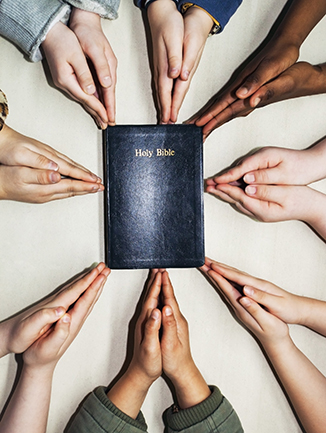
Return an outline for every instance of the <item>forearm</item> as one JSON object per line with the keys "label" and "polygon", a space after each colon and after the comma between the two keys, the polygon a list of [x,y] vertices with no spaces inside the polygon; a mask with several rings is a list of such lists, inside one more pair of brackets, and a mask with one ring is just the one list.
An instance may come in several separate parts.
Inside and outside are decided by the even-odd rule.
{"label": "forearm", "polygon": [[302,296],[298,298],[301,305],[299,308],[301,312],[299,321],[297,323],[301,325],[311,329],[320,334],[326,336],[326,323],[325,319],[326,315],[326,302],[324,301]]}
{"label": "forearm", "polygon": [[0,428],[0,433],[45,433],[46,429],[51,392],[53,369],[51,368],[44,369],[40,368],[31,369],[24,366],[17,386],[1,421]]}
{"label": "forearm", "polygon": [[325,217],[326,213],[326,195],[316,190],[312,190],[313,196],[312,194],[312,199],[309,204],[310,204],[306,212],[306,216],[302,219],[313,228],[325,241],[326,239],[326,221]]}
{"label": "forearm", "polygon": [[211,392],[206,382],[197,367],[194,365],[191,371],[190,370],[188,374],[185,370],[179,374],[174,378],[171,379],[175,389],[178,404],[181,409],[185,409],[196,405],[200,403],[210,396]]}
{"label": "forearm", "polygon": [[107,396],[114,405],[124,413],[130,417],[136,419],[139,413],[148,391],[151,384],[147,381],[138,376],[128,369],[127,371],[109,391],[108,390]]}
{"label": "forearm", "polygon": [[[313,171],[314,181],[320,180],[326,178],[326,139],[322,139],[319,143],[312,147],[302,152],[308,156],[309,166]],[[324,64],[325,72],[324,71],[325,79],[325,88],[324,92],[326,93],[326,64]]]}
{"label": "forearm", "polygon": [[290,338],[282,347],[272,348],[265,347],[268,356],[274,367],[278,377],[281,381],[297,415],[302,423],[304,430],[310,433],[323,433],[325,428],[326,418],[325,408],[326,400],[326,379],[301,351],[296,347]]}
{"label": "forearm", "polygon": [[324,0],[313,0],[309,1],[305,0],[294,0],[287,13],[276,32],[275,37],[300,47],[303,42],[310,32],[326,13],[326,4]]}

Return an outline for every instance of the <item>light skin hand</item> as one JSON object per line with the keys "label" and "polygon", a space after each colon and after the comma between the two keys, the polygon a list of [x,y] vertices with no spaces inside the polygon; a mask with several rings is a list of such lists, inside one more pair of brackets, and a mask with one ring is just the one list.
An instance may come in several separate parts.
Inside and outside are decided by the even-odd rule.
{"label": "light skin hand", "polygon": [[182,65],[180,75],[175,81],[173,90],[171,112],[170,117],[170,121],[175,122],[177,121],[178,114],[184,99],[189,88],[193,77],[199,64],[205,45],[208,36],[214,23],[208,14],[204,11],[196,7],[190,7],[183,16],[184,22],[183,54]]}
{"label": "light skin hand", "polygon": [[106,109],[96,95],[96,87],[84,53],[74,32],[62,23],[58,22],[48,33],[46,38],[42,45],[51,73],[55,85],[64,91],[72,98],[82,104],[84,108],[94,119],[99,127],[103,129],[107,127],[109,121]]}
{"label": "light skin hand", "polygon": [[111,402],[123,412],[132,418],[136,418],[149,389],[152,384],[162,373],[162,360],[160,343],[159,338],[159,331],[161,324],[161,312],[157,308],[159,301],[159,295],[161,290],[162,274],[157,270],[152,270],[148,287],[148,292],[145,298],[140,315],[137,321],[135,331],[134,348],[133,357],[127,371],[109,391],[107,395]]}
{"label": "light skin hand", "polygon": [[150,25],[153,45],[153,75],[157,100],[159,106],[160,116],[160,123],[169,123],[171,116],[172,97],[174,80],[180,75],[182,68],[182,58],[184,31],[184,24],[182,15],[177,9],[175,3],[171,0],[157,0],[150,4],[147,10],[148,20]]}
{"label": "light skin hand", "polygon": [[[21,353],[28,349],[35,341],[41,338],[37,345],[43,343],[44,336],[50,331],[54,329],[52,325],[60,320],[60,324],[58,328],[60,337],[64,329],[68,330],[70,321],[62,320],[69,307],[79,299],[81,304],[85,303],[94,292],[98,293],[110,272],[108,268],[105,267],[104,263],[100,263],[97,267],[69,285],[62,288],[59,292],[49,296],[31,307],[16,315],[0,323],[1,344],[0,355],[3,356],[9,353]],[[84,297],[86,290],[88,294]],[[54,332],[54,339],[56,334]]]}
{"label": "light skin hand", "polygon": [[[325,417],[324,409],[326,398],[326,379],[301,351],[293,343],[289,335],[287,325],[270,312],[265,310],[251,298],[242,296],[235,287],[243,286],[245,294],[251,288],[245,284],[255,285],[255,297],[258,293],[257,287],[267,289],[284,296],[284,291],[279,292],[279,288],[268,286],[271,284],[255,278],[239,271],[206,258],[204,266],[200,269],[211,281],[228,303],[235,314],[244,325],[255,334],[262,344],[286,392],[292,403],[293,407],[303,426],[305,431],[313,433],[322,433],[324,429]],[[269,304],[272,298],[262,296],[263,301],[267,299]]]}
{"label": "light skin hand", "polygon": [[109,43],[102,30],[101,23],[101,18],[97,14],[74,8],[73,8],[70,19],[69,26],[73,31],[77,37],[81,47],[86,57],[89,58],[94,66],[97,78],[97,84],[98,86],[97,93],[103,102],[106,110],[108,121],[108,125],[112,126],[115,125],[115,94],[116,78],[117,60]]}
{"label": "light skin hand", "polygon": [[[63,313],[56,323],[40,334],[39,338],[24,352],[23,357],[24,363],[21,375],[17,386],[1,421],[1,433],[8,433],[24,432],[42,433],[46,431],[48,411],[50,401],[52,378],[55,366],[58,361],[74,339],[91,311],[99,296],[110,270],[102,262],[97,268],[87,274],[76,283],[72,284],[70,288],[64,290],[61,295],[70,295],[61,297],[66,303]],[[27,320],[24,327],[29,328],[31,323]]]}
{"label": "light skin hand", "polygon": [[[45,144],[28,137],[24,136],[5,125],[0,135],[0,199],[14,200],[35,203],[44,203],[52,200],[101,191],[104,189],[100,178],[85,168]],[[62,179],[61,175],[67,176],[73,179]]]}
{"label": "light skin hand", "polygon": [[197,404],[208,398],[211,392],[200,372],[194,362],[191,353],[190,347],[188,325],[186,319],[181,313],[167,272],[163,272],[162,277],[162,300],[163,304],[162,317],[162,326],[163,330],[161,343],[163,370],[166,375],[170,378],[175,388],[178,404],[180,408],[185,409]]}
{"label": "light skin hand", "polygon": [[326,154],[326,140],[324,140],[317,145],[309,149],[303,150],[298,150],[275,147],[265,147],[260,149],[253,154],[245,157],[239,162],[221,175],[217,175],[207,181],[207,185],[214,186],[217,184],[225,184],[235,182],[243,178],[244,182],[248,184],[293,185],[307,185],[312,182],[322,179],[326,174],[325,166]]}
{"label": "light skin hand", "polygon": [[[266,289],[270,289],[273,285],[263,280],[258,279],[235,269],[214,261],[206,257],[204,266],[199,269],[207,276],[213,284],[223,296],[237,317],[259,340],[267,350],[273,350],[282,346],[286,347],[291,344],[288,327],[285,322],[270,312],[263,309],[252,297],[243,296],[236,287],[246,288],[243,290],[251,293],[250,289],[255,289],[257,294],[257,288],[262,292]],[[293,320],[297,320],[294,305],[288,314]]]}

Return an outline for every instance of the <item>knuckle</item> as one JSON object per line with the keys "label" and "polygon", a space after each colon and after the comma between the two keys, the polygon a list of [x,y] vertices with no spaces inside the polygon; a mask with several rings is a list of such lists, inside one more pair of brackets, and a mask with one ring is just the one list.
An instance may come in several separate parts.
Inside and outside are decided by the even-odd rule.
{"label": "knuckle", "polygon": [[265,98],[267,101],[273,98],[275,94],[275,92],[273,88],[269,87],[266,90],[265,94]]}

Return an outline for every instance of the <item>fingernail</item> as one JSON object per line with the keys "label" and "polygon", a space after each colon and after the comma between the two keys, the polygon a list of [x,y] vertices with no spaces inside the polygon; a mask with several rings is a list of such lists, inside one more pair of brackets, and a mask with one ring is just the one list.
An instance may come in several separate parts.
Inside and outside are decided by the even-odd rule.
{"label": "fingernail", "polygon": [[253,106],[255,107],[260,103],[261,99],[258,97],[256,98],[255,98],[253,102]]}
{"label": "fingernail", "polygon": [[244,182],[249,183],[247,184],[255,182],[255,178],[254,174],[246,174],[243,178]]}
{"label": "fingernail", "polygon": [[171,316],[172,314],[172,308],[169,306],[168,305],[165,309],[165,315],[167,316]]}
{"label": "fingernail", "polygon": [[248,89],[247,87],[241,87],[237,92],[238,95],[243,96],[247,95],[249,90]]}
{"label": "fingernail", "polygon": [[48,165],[47,169],[57,171],[59,167],[58,166],[55,162],[51,161]]}
{"label": "fingernail", "polygon": [[241,298],[240,300],[242,305],[243,305],[247,307],[251,305],[251,300],[248,298]]}
{"label": "fingernail", "polygon": [[183,75],[187,80],[188,78],[190,74],[191,73],[187,70],[183,72]]}
{"label": "fingernail", "polygon": [[69,323],[70,321],[70,316],[66,314],[65,314],[62,319],[63,322],[65,323]]}
{"label": "fingernail", "polygon": [[57,317],[61,317],[64,313],[65,311],[63,307],[60,307],[56,309],[55,312],[55,313]]}
{"label": "fingernail", "polygon": [[96,174],[90,173],[91,178],[96,182],[98,182],[99,179],[98,176],[94,175]]}
{"label": "fingernail", "polygon": [[173,74],[178,73],[178,68],[171,68],[170,70],[170,74]]}
{"label": "fingernail", "polygon": [[96,89],[94,85],[92,84],[90,85],[88,85],[85,90],[85,94],[86,93],[90,95],[93,95],[95,93]]}
{"label": "fingernail", "polygon": [[61,177],[59,173],[55,172],[51,172],[49,176],[50,177],[50,181],[53,183],[58,183],[61,179]]}
{"label": "fingernail", "polygon": [[247,286],[246,285],[243,289],[243,292],[247,294],[249,296],[253,296],[254,294],[254,290],[251,288]]}
{"label": "fingernail", "polygon": [[108,87],[112,85],[112,81],[110,76],[107,76],[102,79],[102,80],[105,86]]}
{"label": "fingernail", "polygon": [[93,192],[95,192],[99,191],[100,187],[98,186],[93,186],[92,189]]}
{"label": "fingernail", "polygon": [[158,320],[159,316],[159,312],[157,310],[153,310],[151,314],[151,316],[154,320]]}
{"label": "fingernail", "polygon": [[245,189],[246,194],[251,195],[255,195],[257,191],[257,188],[254,186],[247,186]]}

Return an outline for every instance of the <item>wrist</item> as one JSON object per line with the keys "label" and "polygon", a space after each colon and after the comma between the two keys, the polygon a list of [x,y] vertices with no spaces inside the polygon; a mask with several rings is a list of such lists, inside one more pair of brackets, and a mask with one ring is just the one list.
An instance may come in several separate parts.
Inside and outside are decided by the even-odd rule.
{"label": "wrist", "polygon": [[184,14],[184,18],[186,19],[190,18],[196,20],[198,28],[202,29],[203,33],[207,36],[209,35],[215,23],[213,19],[209,13],[204,9],[198,6],[194,5],[192,7],[188,8],[186,12]]}
{"label": "wrist", "polygon": [[100,17],[97,13],[91,12],[76,8],[73,8],[73,9],[70,16],[69,25],[70,28],[73,28],[74,25],[80,24],[84,24],[88,26],[91,24],[92,25],[96,24],[99,25],[101,21]]}

